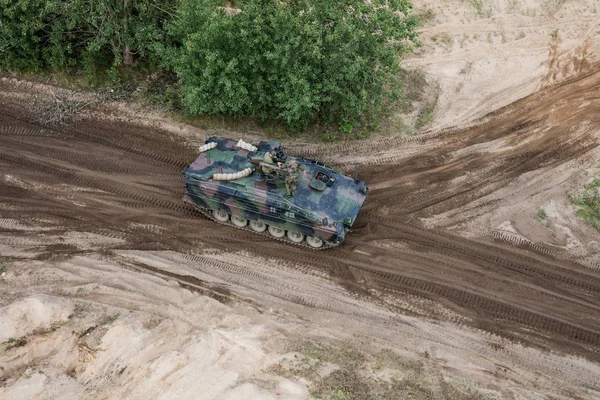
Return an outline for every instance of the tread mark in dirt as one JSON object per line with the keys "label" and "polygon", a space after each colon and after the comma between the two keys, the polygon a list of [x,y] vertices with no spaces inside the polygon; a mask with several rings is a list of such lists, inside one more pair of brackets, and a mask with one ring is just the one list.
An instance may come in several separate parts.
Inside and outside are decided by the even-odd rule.
{"label": "tread mark in dirt", "polygon": [[[598,148],[600,121],[599,101],[594,96],[600,81],[600,72],[564,82],[492,113],[473,123],[401,139],[387,139],[375,142],[370,148],[377,155],[365,161],[361,178],[379,184],[394,179],[393,184],[372,190],[347,242],[330,250],[315,252],[242,231],[201,218],[195,210],[181,203],[183,191],[180,171],[194,151],[159,131],[122,124],[83,120],[74,127],[46,128],[30,122],[25,112],[10,104],[0,110],[0,201],[2,218],[33,221],[51,218],[63,230],[93,232],[120,241],[113,249],[172,250],[195,264],[199,245],[227,252],[244,252],[294,265],[308,275],[327,273],[359,296],[374,296],[371,292],[406,293],[444,304],[454,304],[453,312],[465,314],[465,322],[476,314],[476,326],[501,335],[515,333],[522,339],[530,329],[569,350],[600,359],[600,326],[590,318],[600,295],[600,272],[561,258],[559,252],[534,243],[527,243],[490,230],[488,239],[470,240],[443,229],[426,229],[419,226],[419,217],[450,211],[492,193],[530,171],[550,169],[585,156]],[[364,153],[364,142],[331,146],[289,146],[298,154],[329,158]],[[465,146],[483,144],[502,137],[511,142],[509,147],[496,153],[476,152],[456,157]],[[254,267],[214,265],[210,268],[226,268],[241,286],[262,276]],[[297,296],[293,284],[279,288],[281,298],[311,307],[332,308],[310,296]],[[408,156],[386,155],[387,150],[408,144],[428,143],[423,151]],[[58,191],[56,183],[103,192]],[[475,174],[457,183],[449,182],[469,169]],[[481,276],[485,285],[474,287],[473,272]],[[405,246],[397,248],[376,245],[386,240]],[[476,207],[493,207],[498,200],[489,199]],[[129,162],[117,167],[110,160],[122,158]],[[191,286],[187,276],[172,278]],[[136,224],[160,227],[155,229],[136,228]],[[7,175],[29,186],[25,189]],[[152,271],[167,277],[170,271]],[[534,144],[522,144],[531,136]],[[19,239],[10,243],[27,245]],[[76,207],[69,200],[85,204]],[[547,125],[551,115],[555,125]],[[442,166],[441,173],[431,172]]]}

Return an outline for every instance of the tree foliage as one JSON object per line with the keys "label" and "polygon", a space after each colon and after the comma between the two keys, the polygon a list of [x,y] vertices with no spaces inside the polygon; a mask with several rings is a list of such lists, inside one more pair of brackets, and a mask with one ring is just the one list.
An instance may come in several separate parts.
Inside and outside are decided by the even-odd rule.
{"label": "tree foliage", "polygon": [[151,55],[151,47],[162,40],[164,35],[164,23],[170,16],[176,1],[141,0],[0,0],[0,66],[8,69],[25,70],[36,72],[45,69],[58,69],[80,65],[87,68],[104,69],[120,64],[123,60],[124,55],[134,56],[147,61]]}
{"label": "tree foliage", "polygon": [[351,131],[374,120],[390,101],[400,94],[399,63],[401,56],[418,44],[416,37],[417,18],[411,14],[411,0],[237,0],[235,9],[225,8],[225,0],[0,0],[0,68],[25,71],[57,70],[80,71],[89,77],[104,71],[114,77],[118,66],[135,62],[177,73],[181,101],[191,114],[214,114],[228,116],[251,116],[283,122],[292,129],[302,129],[314,121],[325,127],[336,126],[343,131]]}
{"label": "tree foliage", "polygon": [[357,124],[371,120],[389,100],[398,95],[401,87],[397,79],[400,57],[416,44],[417,18],[410,15],[411,5],[409,0],[313,0],[301,1],[257,0],[237,2],[238,13],[222,8],[222,2],[215,0],[183,0],[177,16],[169,27],[176,44],[164,50],[165,64],[174,69],[181,79],[183,102],[193,114],[249,115],[283,121],[293,129],[299,129],[314,121],[326,124],[336,123],[341,129],[352,130]]}

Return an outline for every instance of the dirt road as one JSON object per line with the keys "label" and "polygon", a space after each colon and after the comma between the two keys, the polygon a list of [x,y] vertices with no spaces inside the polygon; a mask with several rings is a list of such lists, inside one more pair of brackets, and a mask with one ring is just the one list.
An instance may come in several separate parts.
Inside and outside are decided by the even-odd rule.
{"label": "dirt road", "polygon": [[[433,132],[407,140],[390,140],[368,144],[339,145],[328,148],[298,147],[293,150],[347,165],[361,163],[360,177],[370,183],[371,191],[354,229],[342,246],[325,252],[311,252],[272,242],[256,235],[216,225],[182,204],[181,168],[195,157],[195,150],[183,140],[150,128],[101,120],[82,120],[67,127],[50,128],[34,123],[35,118],[21,102],[4,98],[0,115],[0,214],[6,223],[0,229],[0,244],[26,250],[29,233],[12,229],[8,220],[45,225],[45,234],[66,238],[75,231],[112,239],[94,251],[116,259],[129,251],[166,251],[172,259],[216,270],[244,288],[305,306],[352,313],[354,309],[322,300],[331,293],[305,292],[300,285],[276,283],[277,265],[296,266],[307,275],[326,274],[364,300],[384,305],[393,313],[408,312],[393,301],[408,296],[440,303],[455,313],[451,316],[433,311],[427,317],[464,323],[529,345],[560,349],[596,361],[600,360],[600,265],[589,262],[585,267],[560,249],[529,242],[509,242],[485,228],[468,236],[454,231],[454,227],[466,226],[521,192],[545,185],[544,180],[571,163],[582,164],[597,160],[600,138],[600,71],[549,88],[492,114],[466,128]],[[92,251],[77,244],[77,237],[37,249],[37,259],[69,257]],[[139,261],[129,265],[200,287],[207,287],[200,279]],[[269,261],[241,268],[227,261],[227,252],[248,253]],[[217,258],[209,251],[227,251]],[[207,291],[218,297],[217,286]]]}

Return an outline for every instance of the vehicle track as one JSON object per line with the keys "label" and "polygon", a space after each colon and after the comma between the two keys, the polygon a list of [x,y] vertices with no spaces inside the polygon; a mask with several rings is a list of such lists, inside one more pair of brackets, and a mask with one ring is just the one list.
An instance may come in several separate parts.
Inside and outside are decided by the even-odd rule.
{"label": "vehicle track", "polygon": [[379,276],[384,285],[394,281],[409,293],[421,295],[434,300],[440,298],[446,299],[462,307],[470,309],[496,319],[513,322],[545,332],[549,332],[587,344],[596,346],[600,344],[600,333],[583,328],[533,312],[519,308],[472,293],[441,285],[436,284],[423,280],[414,279],[399,275],[380,273],[369,270],[368,273]]}
{"label": "vehicle track", "polygon": [[[61,229],[93,233],[119,240],[105,250],[170,250],[181,254],[183,262],[200,263],[210,270],[221,269],[237,284],[258,290],[277,269],[250,265],[221,264],[196,254],[204,248],[243,252],[294,265],[306,275],[325,273],[346,289],[367,300],[385,302],[377,293],[415,296],[445,305],[473,326],[498,334],[536,344],[548,342],[586,357],[600,359],[600,324],[589,316],[600,314],[600,272],[568,260],[559,251],[497,231],[490,231],[488,238],[468,239],[443,229],[427,229],[418,218],[451,211],[485,197],[476,207],[482,210],[496,205],[498,200],[486,197],[530,172],[547,171],[587,155],[599,146],[600,102],[595,91],[600,83],[600,71],[565,82],[507,106],[471,124],[430,132],[405,139],[388,139],[369,144],[373,157],[362,158],[361,177],[373,187],[353,230],[341,246],[316,253],[217,224],[198,215],[196,211],[182,203],[181,168],[195,157],[195,150],[164,132],[122,123],[83,119],[70,126],[49,128],[38,125],[26,109],[17,104],[5,103],[0,111],[0,208],[0,218],[33,223],[50,220]],[[301,286],[279,284],[274,277],[268,294],[303,305],[343,313],[344,308],[319,299],[317,291],[298,296]],[[365,153],[365,142],[322,147],[314,146],[290,146],[290,151],[331,161],[341,154],[346,158]],[[197,279],[154,269],[152,273],[176,279],[184,284],[199,285]],[[398,155],[398,150],[408,142],[424,146],[419,154]],[[486,150],[485,144],[500,139],[507,145],[492,153]],[[1,241],[6,245],[27,246],[27,242],[18,236]],[[360,318],[371,318],[346,304],[348,313]],[[5,238],[11,232],[9,227],[0,229]]]}

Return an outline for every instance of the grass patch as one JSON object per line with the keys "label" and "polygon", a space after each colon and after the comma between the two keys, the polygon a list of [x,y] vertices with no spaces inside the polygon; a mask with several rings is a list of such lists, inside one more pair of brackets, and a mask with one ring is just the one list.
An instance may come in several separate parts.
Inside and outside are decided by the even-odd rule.
{"label": "grass patch", "polygon": [[411,135],[434,120],[435,116],[435,111],[440,91],[438,85],[434,82],[429,82],[423,72],[416,70],[402,70],[399,75],[403,85],[403,93],[399,101],[392,105],[389,115],[383,119],[379,130],[384,134],[395,137],[399,135]]}
{"label": "grass patch", "polygon": [[396,369],[409,370],[413,371],[419,374],[423,371],[423,363],[418,361],[413,360],[403,357],[391,350],[382,350],[375,355],[375,364],[372,370],[380,370],[384,368]]}
{"label": "grass patch", "polygon": [[5,271],[6,273],[6,267],[2,265],[0,265],[0,274],[4,273]]}
{"label": "grass patch", "polygon": [[449,46],[454,43],[454,39],[450,34],[446,33],[441,33],[439,34],[434,36],[430,39],[434,42],[439,42],[443,43],[448,46]]}
{"label": "grass patch", "polygon": [[492,10],[490,6],[487,10],[484,7],[483,0],[468,0],[471,5],[477,10],[477,14],[481,17],[489,18],[492,14]]}
{"label": "grass patch", "polygon": [[469,2],[477,11],[478,15],[482,16],[483,14],[483,0],[469,0]]}
{"label": "grass patch", "polygon": [[483,8],[483,1],[481,0],[469,0],[470,4],[477,9],[478,12],[481,12]]}
{"label": "grass patch", "polygon": [[420,110],[417,116],[416,122],[415,123],[415,127],[417,130],[427,125],[433,121],[435,116],[435,104],[433,104]]}
{"label": "grass patch", "polygon": [[586,221],[586,222],[600,232],[600,178],[595,178],[591,183],[578,188],[568,193],[569,198],[577,207],[576,215]]}
{"label": "grass patch", "polygon": [[543,209],[539,209],[537,215],[538,219],[542,220],[542,221],[546,219],[547,218],[547,214],[546,211],[542,208]]}
{"label": "grass patch", "polygon": [[474,400],[483,399],[476,390],[470,387],[457,389],[434,372],[426,370],[424,362],[404,357],[389,349],[382,349],[372,352],[365,351],[346,343],[336,341],[318,342],[304,340],[290,343],[287,350],[296,353],[291,359],[285,359],[269,368],[269,372],[290,378],[302,378],[310,381],[309,392],[313,398],[327,400],[372,400],[387,399],[402,400],[406,399],[421,400]]}
{"label": "grass patch", "polygon": [[350,400],[354,399],[361,400],[396,399],[431,400],[444,399],[436,394],[436,390],[413,379],[393,379],[389,382],[382,379],[375,379],[366,377],[359,371],[345,368],[334,371],[311,388],[311,395],[319,399],[335,400],[339,399]]}
{"label": "grass patch", "polygon": [[106,318],[103,322],[102,324],[105,325],[111,324],[117,320],[120,315],[120,313],[116,313],[116,314],[111,315],[107,317]]}
{"label": "grass patch", "polygon": [[432,8],[428,8],[418,13],[417,15],[421,24],[425,25],[431,22],[435,19],[435,12]]}
{"label": "grass patch", "polygon": [[8,345],[9,344],[8,348],[17,347],[21,347],[26,345],[27,344],[27,340],[23,338],[19,339],[17,339],[10,337],[7,341]]}
{"label": "grass patch", "polygon": [[413,103],[422,101],[424,97],[424,93],[423,89],[428,85],[424,73],[417,70],[402,70],[400,74],[400,78],[403,84],[403,95],[398,104],[399,107],[398,111],[403,112],[410,112],[413,107]]}

